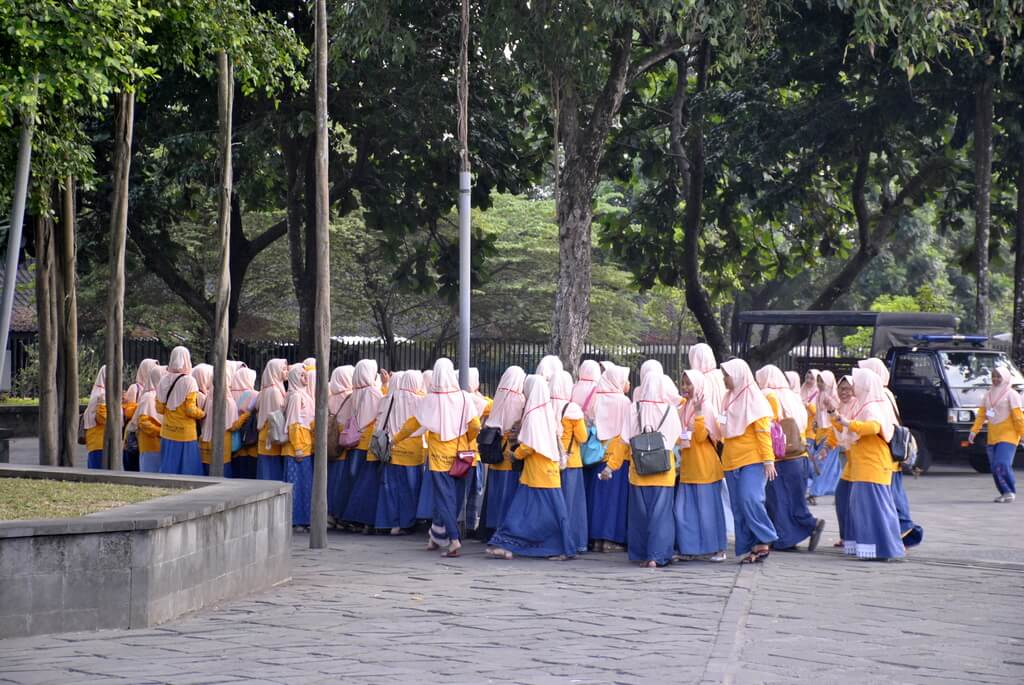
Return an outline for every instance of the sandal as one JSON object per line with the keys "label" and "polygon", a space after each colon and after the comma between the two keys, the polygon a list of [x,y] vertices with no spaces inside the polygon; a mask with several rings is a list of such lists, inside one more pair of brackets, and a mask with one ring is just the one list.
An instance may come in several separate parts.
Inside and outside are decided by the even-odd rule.
{"label": "sandal", "polygon": [[753,564],[759,562],[758,555],[754,553],[750,553],[743,557],[738,563],[741,565]]}
{"label": "sandal", "polygon": [[444,552],[441,556],[444,558],[456,558],[460,557],[460,552],[459,548],[454,550],[449,550]]}

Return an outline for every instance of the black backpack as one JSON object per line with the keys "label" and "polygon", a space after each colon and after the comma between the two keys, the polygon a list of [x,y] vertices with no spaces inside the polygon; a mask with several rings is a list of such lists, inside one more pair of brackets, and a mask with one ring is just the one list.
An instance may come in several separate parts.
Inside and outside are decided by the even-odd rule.
{"label": "black backpack", "polygon": [[504,442],[500,427],[486,426],[478,433],[477,442],[480,458],[483,463],[493,465],[502,463],[504,459]]}

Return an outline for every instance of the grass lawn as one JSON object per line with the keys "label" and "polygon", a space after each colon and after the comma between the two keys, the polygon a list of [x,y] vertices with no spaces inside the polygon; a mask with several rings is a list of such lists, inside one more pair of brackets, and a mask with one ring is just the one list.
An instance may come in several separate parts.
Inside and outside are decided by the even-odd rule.
{"label": "grass lawn", "polygon": [[0,521],[28,519],[65,518],[76,517],[113,508],[182,492],[180,489],[136,486],[105,483],[89,483],[40,479],[0,478]]}

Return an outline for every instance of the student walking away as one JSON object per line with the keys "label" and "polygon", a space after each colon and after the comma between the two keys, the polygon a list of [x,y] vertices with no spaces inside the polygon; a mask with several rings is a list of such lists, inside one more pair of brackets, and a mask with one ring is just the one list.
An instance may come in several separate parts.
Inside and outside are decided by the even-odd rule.
{"label": "student walking away", "polygon": [[446,547],[443,556],[458,557],[462,544],[457,522],[459,507],[457,500],[457,480],[466,477],[476,456],[470,449],[470,441],[476,438],[481,428],[479,417],[474,415],[475,402],[469,394],[460,390],[457,377],[452,362],[444,357],[434,364],[431,392],[417,404],[415,415],[409,418],[393,440],[399,444],[421,429],[425,429],[428,448],[429,473],[433,495],[433,523],[429,534],[428,551]]}
{"label": "student walking away", "polygon": [[707,424],[715,419],[706,415],[704,399],[704,374],[692,369],[684,371],[679,387],[685,400],[681,413],[679,483],[676,487],[674,514],[675,518],[676,546],[681,560],[703,559],[720,563],[726,559],[727,533],[721,493],[724,486],[724,473],[714,444],[707,429]]}
{"label": "student walking away", "polygon": [[[704,376],[704,398],[705,416],[709,418],[706,423],[710,436],[715,444],[721,446],[723,438],[716,418],[721,414],[722,401],[726,392],[723,373],[718,367],[715,356],[710,346],[705,343],[699,343],[692,346],[688,352],[688,359],[690,368],[701,372]],[[729,490],[728,486],[721,489],[723,509],[727,530],[730,534],[734,534],[734,525]]]}
{"label": "student walking away", "polygon": [[[814,408],[812,422],[813,436],[810,457],[814,463],[813,475],[809,490],[810,499],[822,496],[834,495],[842,469],[841,450],[835,440],[831,429],[832,421],[831,414],[839,408],[840,404],[835,375],[830,371],[821,371],[818,377],[819,392],[814,404],[808,405],[809,409]],[[852,386],[848,387],[849,397],[852,398]]]}
{"label": "student walking away", "polygon": [[602,373],[599,363],[595,360],[586,360],[581,363],[578,373],[578,379],[572,389],[571,400],[581,408],[589,422],[593,422],[593,412],[596,389]]}
{"label": "student walking away", "polygon": [[347,505],[353,482],[350,476],[347,462],[348,450],[342,449],[339,444],[341,425],[337,422],[341,409],[351,400],[354,365],[343,365],[334,369],[329,380],[328,403],[328,456],[328,505],[329,523],[334,527],[340,527],[342,516]]}
{"label": "student walking away", "polygon": [[82,418],[82,426],[85,433],[85,442],[88,454],[88,469],[99,469],[103,468],[104,437],[107,414],[105,386],[106,365],[100,367],[100,368],[91,390],[89,402]]}
{"label": "student walking away", "polygon": [[313,442],[312,429],[315,416],[315,403],[309,392],[308,383],[308,373],[302,365],[293,365],[289,370],[287,379],[288,385],[285,419],[288,433],[288,441],[282,445],[281,452],[284,462],[285,481],[292,484],[292,526],[308,529],[310,525],[313,475]]}
{"label": "student walking away", "polygon": [[880,377],[868,369],[859,368],[853,370],[853,386],[858,405],[852,420],[839,416],[836,421],[855,437],[847,452],[850,465],[850,481],[849,514],[844,538],[846,552],[866,560],[900,559],[906,555],[900,535],[899,522],[890,489],[892,456],[888,444],[892,438],[896,424],[894,417],[888,409]]}
{"label": "student walking away", "polygon": [[742,556],[740,564],[760,563],[768,558],[771,544],[779,538],[765,508],[765,490],[767,482],[775,479],[777,474],[770,432],[771,428],[772,408],[758,386],[746,362],[738,358],[722,363],[726,392],[718,419],[719,428],[723,437],[722,459],[729,493],[735,528],[735,555]]}
{"label": "student walking away", "polygon": [[556,424],[563,451],[566,457],[566,466],[561,475],[561,486],[567,509],[570,535],[576,553],[587,552],[589,536],[586,495],[581,454],[581,446],[588,438],[588,430],[581,407],[571,400],[573,383],[571,375],[564,370],[555,374],[550,383],[551,405],[557,422]]}
{"label": "student walking away", "polygon": [[352,489],[342,517],[343,521],[361,526],[364,532],[371,533],[376,521],[381,465],[378,456],[369,452],[370,443],[376,424],[376,420],[383,396],[382,385],[376,360],[364,359],[356,364],[353,375],[353,391],[349,400],[339,412],[338,423],[341,427],[342,447],[351,446],[347,460],[353,482]]}
{"label": "student walking away", "polygon": [[[246,421],[241,430],[241,439],[236,441],[240,448],[233,453],[232,463],[233,477],[255,479],[257,474],[258,440],[255,429],[258,394],[255,388],[256,372],[242,364],[232,374],[229,387],[231,395],[235,401],[240,415],[246,415]],[[249,438],[250,433],[253,437]]]}
{"label": "student walking away", "polygon": [[593,500],[587,505],[591,515],[588,523],[594,551],[609,552],[624,550],[627,539],[627,520],[629,489],[629,445],[621,436],[626,420],[631,414],[631,403],[627,395],[629,388],[627,368],[610,365],[604,371],[596,393],[595,421],[596,437],[605,448],[604,460],[605,466],[613,462],[618,467],[613,470],[612,478],[599,479],[594,483]]}
{"label": "student walking away", "polygon": [[564,370],[562,360],[556,355],[547,355],[539,362],[535,374],[544,378],[546,383],[549,383],[556,373]]}
{"label": "student walking away", "polygon": [[283,460],[281,454],[282,445],[287,441],[287,427],[285,423],[286,397],[285,383],[288,375],[288,362],[283,359],[270,359],[263,370],[257,405],[257,427],[259,431],[257,466],[257,478],[264,480],[285,481]]}
{"label": "student walking away", "polygon": [[1021,407],[1021,397],[1012,386],[1012,378],[1008,368],[1000,366],[994,369],[992,375],[992,386],[978,411],[977,417],[971,429],[968,441],[973,445],[982,427],[987,423],[988,427],[987,451],[992,475],[999,494],[994,501],[998,503],[1012,503],[1015,499],[1015,478],[1013,472],[1013,462],[1017,447],[1024,436],[1024,414]]}
{"label": "student walking away", "polygon": [[[224,416],[225,428],[223,452],[221,456],[223,467],[223,477],[228,478],[241,477],[234,470],[232,445],[234,440],[233,435],[242,429],[249,417],[249,414],[240,412],[237,404],[229,391],[225,396],[221,410]],[[206,415],[202,421],[200,435],[200,451],[203,458],[205,475],[209,475],[210,464],[215,457],[212,453],[213,429],[213,424],[216,411],[214,407],[214,390],[211,383],[205,405]]]}
{"label": "student walking away", "polygon": [[122,462],[124,471],[139,472],[139,466],[140,450],[138,442],[137,422],[133,422],[139,403],[149,384],[149,375],[152,369],[159,365],[156,359],[146,358],[141,361],[136,371],[135,381],[126,389],[122,397],[122,410],[126,427]]}
{"label": "student walking away", "polygon": [[164,368],[158,365],[153,365],[149,371],[149,375],[143,393],[139,398],[137,407],[129,426],[129,430],[133,430],[137,436],[139,447],[139,468],[140,472],[155,473],[160,472],[160,435],[163,418],[156,408],[156,390],[165,373]]}
{"label": "student walking away", "polygon": [[519,486],[519,471],[513,469],[515,443],[513,431],[518,429],[522,418],[526,400],[523,390],[526,373],[520,366],[511,366],[506,369],[499,382],[490,412],[484,423],[484,428],[489,434],[497,433],[496,439],[500,441],[501,461],[497,463],[488,463],[486,471],[486,483],[482,521],[483,532],[486,540],[501,526],[516,490]]}
{"label": "student walking away", "polygon": [[[893,497],[899,520],[901,534],[905,547],[909,548],[919,545],[923,540],[923,528],[914,522],[911,514],[909,499],[904,486],[902,464],[896,461],[890,461],[891,472],[890,491]],[[899,409],[895,397],[888,387],[890,380],[890,373],[884,362],[877,358],[871,358],[858,362],[859,367],[874,372],[881,382],[883,400],[883,410],[895,425],[900,425]]]}
{"label": "student walking away", "polygon": [[524,462],[519,487],[516,491],[503,522],[489,542],[488,555],[511,560],[515,554],[564,560],[576,555],[575,545],[570,535],[568,514],[560,480],[560,470],[566,463],[558,437],[557,419],[553,411],[548,383],[542,375],[530,376],[524,384],[528,390],[515,458]]}
{"label": "student walking away", "polygon": [[[629,483],[627,525],[627,540],[628,558],[646,569],[664,566],[671,562],[675,545],[674,492],[676,481],[676,468],[673,449],[682,432],[677,403],[668,396],[662,372],[651,368],[635,391],[629,414],[624,419],[621,437],[631,448],[628,470]],[[612,478],[625,454],[621,450],[612,453],[601,479]]]}
{"label": "student walking away", "polygon": [[799,373],[793,370],[785,371],[785,376],[791,390],[795,392],[799,395],[802,383]]}
{"label": "student walking away", "polygon": [[775,448],[776,478],[766,485],[766,508],[779,538],[771,545],[778,550],[793,550],[802,541],[809,538],[808,551],[815,552],[825,525],[824,519],[817,519],[810,513],[805,495],[810,466],[806,450],[808,417],[806,409],[799,395],[791,390],[783,372],[773,364],[760,368],[756,377],[758,384],[772,408],[774,427],[781,439]]}
{"label": "student walking away", "polygon": [[206,413],[198,406],[199,388],[193,375],[190,354],[187,348],[179,346],[171,351],[166,375],[162,378],[157,390],[156,409],[163,417],[161,428],[161,473],[192,475],[203,475],[202,464],[197,435],[197,421],[203,419]]}
{"label": "student walking away", "polygon": [[401,443],[395,443],[392,437],[398,434],[408,419],[414,416],[422,388],[422,373],[417,370],[397,372],[391,377],[389,394],[381,401],[375,425],[377,434],[387,436],[390,453],[389,458],[382,466],[375,527],[389,530],[392,536],[405,535],[415,526],[418,500],[423,478],[423,465],[425,457],[425,445],[422,433],[413,435]]}

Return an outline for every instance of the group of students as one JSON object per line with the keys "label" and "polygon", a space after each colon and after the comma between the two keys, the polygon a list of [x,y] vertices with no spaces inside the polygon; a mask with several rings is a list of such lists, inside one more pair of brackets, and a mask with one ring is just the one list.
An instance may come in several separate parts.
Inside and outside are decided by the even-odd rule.
{"label": "group of students", "polygon": [[[628,369],[609,362],[583,361],[575,380],[556,356],[545,357],[532,376],[516,365],[506,369],[492,399],[480,394],[479,374],[472,368],[464,392],[450,359],[439,359],[430,371],[385,372],[372,359],[332,370],[328,391],[328,509],[332,524],[345,529],[405,535],[423,521],[430,521],[428,547],[459,557],[463,531],[476,531],[492,556],[509,560],[516,555],[566,559],[585,552],[626,550],[630,559],[645,567],[661,567],[675,560],[725,561],[728,532],[734,532],[736,556],[744,563],[762,563],[773,550],[790,550],[807,539],[810,552],[817,548],[826,522],[810,514],[808,496],[834,495],[842,549],[862,559],[899,559],[924,536],[911,517],[899,463],[893,460],[889,444],[899,423],[898,407],[887,388],[888,370],[879,359],[866,359],[846,377],[811,370],[804,379],[769,364],[754,374],[745,361],[733,358],[718,365],[709,346],[700,343],[689,350],[689,367],[676,384],[654,359],[642,364],[636,389],[630,387]],[[276,358],[267,363],[257,392],[255,371],[230,362],[225,400],[224,476],[283,480],[293,484],[293,526],[309,526],[312,489],[316,369],[312,358],[295,365]],[[198,475],[208,473],[212,439],[213,367],[192,364],[187,348],[177,347],[166,367],[145,359],[123,400],[128,431],[138,436],[139,470]],[[1000,372],[974,432],[987,420],[995,452],[1003,439],[1018,443],[1024,430],[1019,397]],[[100,466],[106,408],[102,369],[83,419],[91,468]],[[1012,495],[1012,469],[998,468],[995,482]]]}

